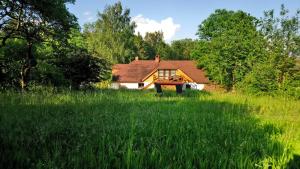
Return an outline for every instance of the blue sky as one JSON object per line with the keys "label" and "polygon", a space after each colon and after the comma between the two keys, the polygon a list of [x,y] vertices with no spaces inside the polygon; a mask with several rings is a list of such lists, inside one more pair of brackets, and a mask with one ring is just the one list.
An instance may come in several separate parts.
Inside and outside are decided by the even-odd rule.
{"label": "blue sky", "polygon": [[[263,11],[273,9],[278,12],[282,3],[290,10],[291,14],[295,14],[297,9],[300,9],[300,0],[208,0],[155,0],[121,0],[123,6],[130,9],[132,19],[136,22],[138,26],[136,30],[143,34],[148,31],[162,30],[165,35],[165,40],[169,42],[176,39],[189,38],[198,38],[195,34],[199,24],[217,9],[242,10],[258,18],[263,16]],[[102,12],[106,5],[114,4],[117,0],[76,0],[75,6],[72,4],[68,5],[69,10],[76,15],[81,26],[85,23],[95,21],[97,17],[97,12]]]}

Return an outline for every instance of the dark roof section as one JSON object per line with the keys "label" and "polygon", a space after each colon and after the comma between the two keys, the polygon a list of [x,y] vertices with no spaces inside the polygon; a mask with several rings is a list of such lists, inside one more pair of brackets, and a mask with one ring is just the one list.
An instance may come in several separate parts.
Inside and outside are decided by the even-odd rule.
{"label": "dark roof section", "polygon": [[136,82],[134,83],[140,82],[149,75],[151,75],[152,72],[157,69],[179,69],[182,71],[194,81],[194,82],[199,83],[208,83],[209,81],[205,74],[203,70],[197,68],[196,64],[194,61],[186,60],[162,60],[158,62],[154,60],[135,60],[128,64],[117,64],[113,66],[113,81],[126,83],[124,82]]}

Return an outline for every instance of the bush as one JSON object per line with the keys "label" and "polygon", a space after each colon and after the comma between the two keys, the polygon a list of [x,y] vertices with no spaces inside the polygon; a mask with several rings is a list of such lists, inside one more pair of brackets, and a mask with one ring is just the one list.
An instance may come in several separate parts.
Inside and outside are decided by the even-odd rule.
{"label": "bush", "polygon": [[276,72],[271,65],[264,64],[260,64],[256,66],[255,66],[252,72],[248,73],[245,77],[241,82],[237,84],[237,88],[242,91],[245,92],[259,95],[262,94],[274,92],[278,90],[277,79]]}
{"label": "bush", "polygon": [[91,55],[86,51],[82,49],[75,49],[73,50],[68,52],[66,57],[62,58],[58,61],[57,60],[56,64],[62,71],[66,79],[68,79],[72,88],[77,89],[79,89],[81,85],[90,84],[88,83],[95,82],[100,82],[100,81],[108,79],[110,76],[110,64],[104,59],[96,57],[94,57]]}
{"label": "bush", "polygon": [[65,78],[62,70],[56,66],[50,63],[44,62],[46,61],[41,61],[33,71],[32,74],[35,82],[41,85],[51,86],[55,87],[64,86],[64,87],[68,86],[69,83],[67,79]]}

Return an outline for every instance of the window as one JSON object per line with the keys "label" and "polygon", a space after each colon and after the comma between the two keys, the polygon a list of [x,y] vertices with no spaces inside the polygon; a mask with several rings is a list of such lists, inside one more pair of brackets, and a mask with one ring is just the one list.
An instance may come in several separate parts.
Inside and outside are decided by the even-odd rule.
{"label": "window", "polygon": [[164,70],[165,75],[164,73],[164,79],[168,80],[170,76],[170,71],[168,70]]}
{"label": "window", "polygon": [[171,70],[171,77],[175,76],[176,74],[176,70]]}
{"label": "window", "polygon": [[164,77],[164,70],[160,70],[159,69],[158,74],[159,79],[163,79]]}
{"label": "window", "polygon": [[143,88],[144,87],[144,83],[138,83],[138,88]]}
{"label": "window", "polygon": [[161,80],[167,80],[171,78],[171,77],[176,75],[176,70],[164,69],[166,70],[160,69],[162,70],[158,70],[158,78]]}

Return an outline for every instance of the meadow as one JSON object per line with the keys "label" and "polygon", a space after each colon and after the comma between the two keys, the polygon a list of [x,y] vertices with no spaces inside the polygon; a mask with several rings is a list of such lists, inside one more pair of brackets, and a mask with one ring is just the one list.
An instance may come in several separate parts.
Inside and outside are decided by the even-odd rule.
{"label": "meadow", "polygon": [[5,92],[0,94],[0,168],[131,168],[248,168],[300,168],[300,101],[282,97],[254,96],[235,93],[213,93],[189,91],[179,95],[172,91],[167,92],[160,96],[156,96],[154,91],[99,90],[90,92],[60,92],[54,93],[44,92],[19,94],[21,93]]}

